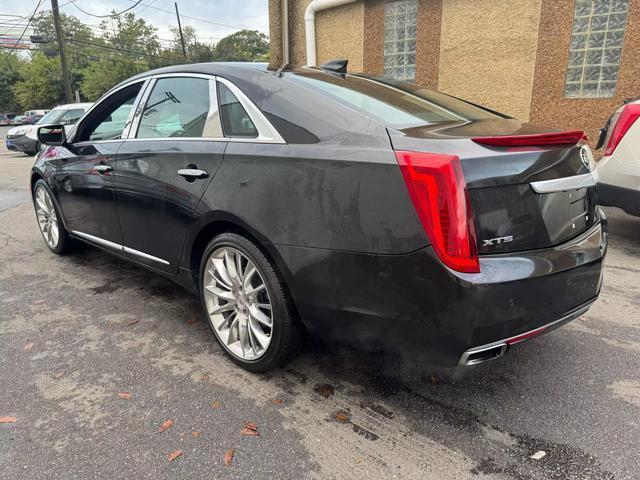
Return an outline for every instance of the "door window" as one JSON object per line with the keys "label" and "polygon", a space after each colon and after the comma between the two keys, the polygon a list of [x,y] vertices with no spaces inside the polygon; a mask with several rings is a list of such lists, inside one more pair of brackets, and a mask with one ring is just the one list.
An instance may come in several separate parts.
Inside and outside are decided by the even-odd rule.
{"label": "door window", "polygon": [[254,124],[244,108],[237,98],[225,84],[219,82],[218,87],[222,124],[225,135],[229,137],[243,137],[254,138],[258,136],[257,130]]}
{"label": "door window", "polygon": [[200,78],[180,77],[172,77],[157,80],[143,110],[136,138],[154,138],[183,137],[187,138],[202,137],[221,137],[221,131],[215,102],[211,102],[209,80]]}
{"label": "door window", "polygon": [[111,140],[121,138],[128,121],[130,112],[141,89],[143,82],[140,82],[122,89],[111,95],[102,101],[91,112],[78,128],[78,131],[75,142],[90,141]]}

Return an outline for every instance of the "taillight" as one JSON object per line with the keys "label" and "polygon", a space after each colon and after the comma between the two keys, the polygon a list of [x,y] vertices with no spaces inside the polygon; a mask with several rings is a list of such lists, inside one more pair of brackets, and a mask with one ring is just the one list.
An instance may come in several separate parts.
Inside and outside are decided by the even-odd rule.
{"label": "taillight", "polygon": [[459,157],[452,155],[407,151],[397,151],[396,156],[411,199],[425,231],[436,253],[446,266],[459,272],[476,273],[480,271],[474,222]]}
{"label": "taillight", "polygon": [[608,156],[612,155],[624,136],[640,115],[640,104],[627,104],[623,109],[613,127],[607,143],[604,155]]}
{"label": "taillight", "polygon": [[575,130],[573,131],[553,132],[538,134],[508,135],[471,138],[475,142],[481,144],[492,146],[521,147],[546,146],[549,145],[574,145],[584,138],[587,138],[583,130]]}

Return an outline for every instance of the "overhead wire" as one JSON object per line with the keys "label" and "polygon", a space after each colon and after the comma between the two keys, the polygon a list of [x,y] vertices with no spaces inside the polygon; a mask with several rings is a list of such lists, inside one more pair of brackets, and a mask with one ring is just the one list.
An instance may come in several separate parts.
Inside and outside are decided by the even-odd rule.
{"label": "overhead wire", "polygon": [[30,17],[28,22],[19,38],[16,42],[14,46],[10,51],[6,53],[4,58],[0,62],[0,67],[4,65],[4,64],[17,48],[18,45],[22,40],[27,30],[30,25],[33,18],[37,12],[43,0],[38,0],[38,4]]}
{"label": "overhead wire", "polygon": [[119,12],[114,13],[106,15],[97,15],[87,11],[83,9],[77,5],[76,0],[70,0],[70,2],[79,10],[87,15],[97,18],[114,18],[127,12],[131,10],[140,4],[143,0],[135,0],[135,4]]}

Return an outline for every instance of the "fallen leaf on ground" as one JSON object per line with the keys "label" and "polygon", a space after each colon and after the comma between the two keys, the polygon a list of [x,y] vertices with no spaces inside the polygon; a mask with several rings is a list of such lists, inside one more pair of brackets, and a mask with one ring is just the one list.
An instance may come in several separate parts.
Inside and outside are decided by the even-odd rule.
{"label": "fallen leaf on ground", "polygon": [[546,452],[542,450],[540,450],[533,454],[530,458],[536,460],[540,460],[546,456]]}
{"label": "fallen leaf on ground", "polygon": [[14,423],[18,420],[14,417],[7,416],[5,417],[0,417],[0,423]]}
{"label": "fallen leaf on ground", "polygon": [[200,381],[208,381],[210,378],[209,374],[204,374],[200,377]]}
{"label": "fallen leaf on ground", "polygon": [[430,383],[434,385],[438,385],[441,384],[441,380],[435,375],[431,375],[430,379]]}
{"label": "fallen leaf on ground", "polygon": [[325,398],[329,398],[334,392],[334,388],[332,385],[328,384],[317,384],[314,389],[314,391]]}
{"label": "fallen leaf on ground", "polygon": [[119,397],[123,399],[129,400],[133,397],[132,396],[130,393],[126,392],[121,392],[117,394],[118,396]]}
{"label": "fallen leaf on ground", "polygon": [[232,449],[227,450],[224,455],[224,466],[226,467],[230,466],[233,460],[235,452],[235,448],[230,448]]}
{"label": "fallen leaf on ground", "polygon": [[350,420],[350,415],[349,413],[342,410],[339,410],[335,412],[335,418],[338,422],[345,423],[349,422]]}
{"label": "fallen leaf on ground", "polygon": [[183,452],[180,450],[176,450],[172,452],[167,456],[167,460],[170,462],[174,461],[177,458],[181,456]]}
{"label": "fallen leaf on ground", "polygon": [[53,375],[55,379],[58,379],[64,376],[65,374],[65,372],[63,371],[59,371],[55,373]]}
{"label": "fallen leaf on ground", "polygon": [[275,405],[282,405],[284,402],[284,400],[279,398],[274,398],[276,399],[272,399],[271,402],[272,403]]}
{"label": "fallen leaf on ground", "polygon": [[257,436],[261,434],[257,431],[257,427],[256,423],[252,422],[245,421],[244,424],[244,428],[241,430],[241,434],[244,435],[253,436]]}
{"label": "fallen leaf on ground", "polygon": [[32,342],[27,342],[24,346],[24,350],[27,351],[31,351],[34,345],[34,343]]}
{"label": "fallen leaf on ground", "polygon": [[211,405],[212,408],[216,409],[220,408],[221,404],[220,402],[216,400],[217,401],[213,401]]}
{"label": "fallen leaf on ground", "polygon": [[128,324],[130,326],[135,324],[138,323],[139,319],[133,319],[129,321]]}
{"label": "fallen leaf on ground", "polygon": [[193,437],[199,437],[202,433],[203,432],[197,431],[192,431],[191,434]]}
{"label": "fallen leaf on ground", "polygon": [[173,426],[173,421],[169,419],[163,422],[159,430],[159,433],[161,433]]}

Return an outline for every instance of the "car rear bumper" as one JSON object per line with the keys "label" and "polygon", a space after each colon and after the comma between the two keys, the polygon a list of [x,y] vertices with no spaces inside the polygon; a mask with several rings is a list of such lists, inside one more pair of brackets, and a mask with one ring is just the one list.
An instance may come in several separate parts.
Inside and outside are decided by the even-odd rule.
{"label": "car rear bumper", "polygon": [[444,268],[430,247],[405,255],[372,255],[285,246],[277,247],[289,271],[291,292],[306,327],[315,334],[360,346],[389,349],[431,363],[446,366],[457,366],[466,352],[520,336],[544,327],[550,329],[574,318],[584,312],[598,296],[602,281],[602,266],[607,244],[606,222],[604,218],[585,233],[564,244],[548,249],[481,257],[481,274],[461,274]]}
{"label": "car rear bumper", "polygon": [[640,216],[640,191],[603,183],[598,183],[597,189],[599,202],[601,205],[617,207],[632,215]]}

